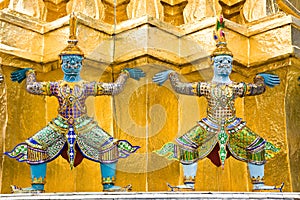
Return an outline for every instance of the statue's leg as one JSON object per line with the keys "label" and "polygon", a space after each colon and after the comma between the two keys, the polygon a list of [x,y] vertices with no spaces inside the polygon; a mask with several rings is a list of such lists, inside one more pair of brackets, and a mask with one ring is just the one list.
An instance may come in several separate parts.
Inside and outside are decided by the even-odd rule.
{"label": "statue's leg", "polygon": [[253,184],[253,191],[268,190],[277,190],[282,191],[283,183],[280,187],[272,186],[268,186],[264,184],[264,166],[268,157],[273,153],[277,152],[279,150],[275,146],[265,140],[255,133],[248,127],[245,126],[236,132],[230,135],[228,147],[232,155],[239,160],[243,160],[247,161],[251,179]]}
{"label": "statue's leg", "polygon": [[[277,190],[282,191],[283,185],[282,183],[282,185],[278,187],[274,186],[268,186],[264,184],[264,166],[266,162],[266,152],[269,148],[270,144],[260,137],[257,137],[256,139],[251,142],[251,144],[246,147],[246,151],[248,163],[248,167],[249,169],[250,175],[253,185],[253,191],[266,190]],[[249,136],[249,131],[248,134]]]}
{"label": "statue's leg", "polygon": [[168,185],[171,189],[171,191],[194,191],[195,179],[197,171],[197,163],[199,158],[203,158],[207,156],[212,150],[216,144],[215,135],[214,133],[209,132],[198,124],[192,128],[182,136],[176,139],[176,144],[171,145],[171,143],[167,143],[162,149],[156,152],[160,155],[166,155],[170,158],[175,158],[179,160],[183,168],[184,174],[183,181],[183,185],[171,186],[169,183]]}
{"label": "statue's leg", "polygon": [[47,164],[45,163],[41,164],[33,165],[30,165],[31,173],[32,184],[32,188],[36,190],[40,190],[43,191],[44,189],[45,180]]}
{"label": "statue's leg", "polygon": [[47,164],[45,163],[41,163],[43,164],[34,164],[36,165],[30,164],[31,176],[32,181],[31,186],[31,187],[26,188],[22,188],[15,186],[11,186],[12,188],[12,192],[15,193],[40,193],[44,192],[44,188],[46,172]]}
{"label": "statue's leg", "polygon": [[104,163],[100,163],[101,172],[103,189],[104,192],[114,192],[123,191],[127,191],[131,189],[131,185],[129,185],[125,187],[115,186],[116,174],[116,168],[117,162],[113,162],[115,163],[110,163],[108,164]]}
{"label": "statue's leg", "polygon": [[181,185],[173,186],[168,183],[167,185],[170,187],[171,191],[194,191],[195,179],[197,171],[197,162],[190,164],[185,164],[181,163],[181,164],[183,168],[184,173],[183,182],[185,184]]}
{"label": "statue's leg", "polygon": [[275,186],[268,186],[264,184],[264,164],[259,165],[250,163],[248,163],[248,166],[253,186],[253,191],[264,190],[278,190],[281,192],[282,192],[283,184],[279,187]]}
{"label": "statue's leg", "polygon": [[184,173],[184,185],[188,188],[192,188],[190,189],[194,190],[195,180],[196,175],[197,171],[197,162],[195,162],[195,163],[187,165],[186,164],[182,164]]}
{"label": "statue's leg", "polygon": [[113,185],[115,184],[116,176],[116,166],[117,162],[113,163],[105,164],[104,163],[100,163],[101,173],[102,179],[103,191],[107,191],[111,189],[114,190],[120,190],[120,187]]}

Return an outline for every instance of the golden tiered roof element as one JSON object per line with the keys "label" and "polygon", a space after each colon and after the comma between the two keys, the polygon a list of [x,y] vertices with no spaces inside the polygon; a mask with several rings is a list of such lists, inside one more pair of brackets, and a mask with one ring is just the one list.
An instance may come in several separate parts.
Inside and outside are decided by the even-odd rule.
{"label": "golden tiered roof element", "polygon": [[[41,20],[45,20],[47,15],[47,9],[43,1],[37,0],[26,1],[18,0],[10,0],[8,6],[8,10],[18,12],[32,17]],[[5,6],[8,4],[4,4]],[[8,1],[3,1],[6,2]]]}
{"label": "golden tiered roof element", "polygon": [[184,22],[183,11],[186,6],[188,2],[187,0],[162,0],[160,1],[164,9],[164,21],[174,25],[177,26],[178,26],[185,23]]}
{"label": "golden tiered roof element", "polygon": [[111,24],[118,23],[123,21],[128,20],[127,9],[127,7],[130,2],[130,0],[116,0],[118,1],[112,0],[102,0],[102,2],[104,6],[104,17],[103,21]]}
{"label": "golden tiered roof element", "polygon": [[222,12],[225,18],[238,23],[244,24],[246,21],[246,20],[243,14],[243,8],[246,1],[247,0],[219,0],[219,2],[222,8]]}
{"label": "golden tiered roof element", "polygon": [[43,0],[44,3],[47,9],[47,14],[46,21],[48,21],[48,22],[56,20],[67,15],[66,5],[71,1],[67,0]]}
{"label": "golden tiered roof element", "polygon": [[299,18],[300,16],[300,1],[298,0],[279,0],[275,1],[277,2],[279,8],[285,12]]}

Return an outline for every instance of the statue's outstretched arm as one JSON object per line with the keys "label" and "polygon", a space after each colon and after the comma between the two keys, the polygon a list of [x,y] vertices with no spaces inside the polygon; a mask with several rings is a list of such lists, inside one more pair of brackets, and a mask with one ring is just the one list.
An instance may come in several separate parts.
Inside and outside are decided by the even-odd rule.
{"label": "statue's outstretched arm", "polygon": [[264,93],[266,89],[266,86],[273,88],[275,86],[280,84],[280,80],[278,76],[274,74],[262,73],[260,73],[254,77],[254,83],[252,83],[246,84],[246,90],[245,95],[251,96],[256,95],[258,95]]}
{"label": "statue's outstretched arm", "polygon": [[162,71],[158,73],[153,76],[153,82],[154,82],[161,86],[167,79],[170,79],[171,84],[173,89],[178,93],[188,95],[196,95],[201,96],[201,94],[197,92],[197,88],[199,85],[199,83],[197,82],[189,83],[181,82],[179,79],[178,75],[175,71],[171,70],[165,70],[167,71]]}
{"label": "statue's outstretched arm", "polygon": [[116,81],[113,83],[106,83],[100,82],[96,83],[95,88],[95,96],[100,95],[115,95],[123,91],[123,89],[128,78],[132,78],[136,80],[138,80],[142,77],[145,77],[145,73],[140,69],[136,68],[125,68],[120,74]]}
{"label": "statue's outstretched arm", "polygon": [[256,76],[258,76],[263,78],[264,82],[265,85],[272,88],[275,86],[279,85],[280,83],[280,79],[278,75],[274,74],[265,73],[261,73]]}
{"label": "statue's outstretched arm", "polygon": [[17,70],[11,73],[11,79],[12,81],[20,83],[26,78],[26,88],[28,92],[32,94],[43,95],[51,95],[50,86],[50,82],[37,82],[36,80],[36,76],[34,70],[30,68],[27,68],[23,69]]}

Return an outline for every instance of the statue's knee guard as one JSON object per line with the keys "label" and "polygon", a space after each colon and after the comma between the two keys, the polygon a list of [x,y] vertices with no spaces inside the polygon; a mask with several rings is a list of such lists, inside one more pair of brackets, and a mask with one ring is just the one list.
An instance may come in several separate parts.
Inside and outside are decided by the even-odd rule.
{"label": "statue's knee guard", "polygon": [[247,147],[246,146],[247,158],[248,162],[251,163],[259,165],[265,164],[266,160],[265,155],[265,145],[266,141],[264,139],[260,138],[259,138],[254,141]]}

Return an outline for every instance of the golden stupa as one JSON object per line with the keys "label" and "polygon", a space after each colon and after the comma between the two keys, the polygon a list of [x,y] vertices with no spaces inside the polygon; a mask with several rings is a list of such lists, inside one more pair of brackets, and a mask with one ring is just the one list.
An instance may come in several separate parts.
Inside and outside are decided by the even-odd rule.
{"label": "golden stupa", "polygon": [[[285,183],[284,192],[300,191],[300,103],[300,88],[298,80],[300,73],[300,4],[298,0],[137,0],[36,0],[29,1],[13,0],[1,0],[0,5],[0,21],[1,25],[0,42],[0,73],[4,75],[4,82],[0,84],[0,152],[5,152],[34,134],[56,115],[57,103],[55,98],[31,95],[26,92],[24,83],[18,84],[9,80],[10,73],[18,68],[34,68],[40,81],[63,79],[63,74],[60,68],[58,55],[66,47],[69,34],[69,15],[74,12],[78,20],[77,36],[78,44],[86,57],[81,76],[86,80],[112,82],[124,67],[139,67],[145,71],[146,77],[139,81],[129,80],[122,93],[113,97],[104,96],[88,99],[88,114],[96,119],[101,127],[110,133],[114,133],[114,137],[128,140],[142,147],[137,153],[118,162],[116,185],[132,184],[134,191],[168,191],[167,182],[173,185],[179,184],[181,170],[178,162],[170,162],[152,152],[186,131],[206,114],[205,98],[195,98],[176,94],[170,89],[171,85],[168,81],[163,88],[153,83],[151,79],[154,74],[164,69],[173,69],[180,73],[183,81],[209,81],[213,73],[208,57],[216,46],[212,35],[217,15],[222,12],[226,22],[227,45],[234,55],[234,69],[231,80],[251,82],[257,72],[273,72],[280,76],[281,85],[261,95],[239,99],[236,105],[238,117],[245,119],[250,127],[261,136],[281,148],[280,152],[266,164],[265,183]],[[48,164],[45,189],[47,192],[102,191],[99,165],[86,159],[76,169],[70,170],[69,164],[60,157]],[[224,170],[215,167],[207,158],[199,162],[195,188],[199,191],[251,191],[251,185],[247,168],[247,164],[230,158]],[[30,186],[30,170],[27,164],[18,162],[3,155],[0,159],[0,193],[10,193],[10,185]]]}

